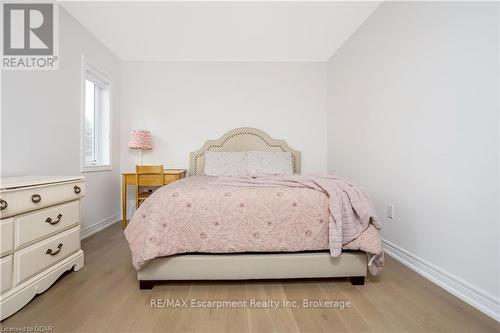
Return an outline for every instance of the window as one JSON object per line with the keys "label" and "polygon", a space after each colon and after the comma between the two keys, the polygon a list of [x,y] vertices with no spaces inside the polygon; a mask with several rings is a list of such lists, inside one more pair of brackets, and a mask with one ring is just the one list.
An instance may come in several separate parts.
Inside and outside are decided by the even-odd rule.
{"label": "window", "polygon": [[111,90],[112,86],[110,77],[97,69],[97,68],[84,60],[83,63],[83,99],[82,152],[82,172],[107,170],[111,170]]}

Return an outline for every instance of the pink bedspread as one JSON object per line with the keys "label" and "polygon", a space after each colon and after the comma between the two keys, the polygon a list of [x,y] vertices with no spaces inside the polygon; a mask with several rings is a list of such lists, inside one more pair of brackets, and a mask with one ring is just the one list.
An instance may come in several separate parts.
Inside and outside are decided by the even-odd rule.
{"label": "pink bedspread", "polygon": [[332,256],[339,256],[342,247],[353,250],[359,249],[374,255],[369,265],[371,273],[378,273],[383,263],[383,253],[377,229],[379,225],[372,205],[363,191],[354,185],[337,178],[292,176],[285,177],[233,177],[222,178],[196,175],[163,187],[155,192],[137,210],[125,231],[132,253],[134,267],[139,270],[152,258],[183,253],[276,252],[288,252],[330,249]]}

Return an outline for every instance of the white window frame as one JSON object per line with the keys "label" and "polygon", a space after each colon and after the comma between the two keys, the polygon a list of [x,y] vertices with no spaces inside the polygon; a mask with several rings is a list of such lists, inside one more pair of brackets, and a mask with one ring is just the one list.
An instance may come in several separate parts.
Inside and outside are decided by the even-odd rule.
{"label": "white window frame", "polygon": [[[81,124],[80,137],[81,143],[80,147],[81,151],[81,173],[90,172],[108,171],[112,170],[112,158],[113,154],[112,149],[112,139],[113,117],[113,83],[112,76],[101,70],[95,63],[91,61],[84,55],[82,55],[81,82]],[[92,82],[102,88],[107,90],[109,94],[109,136],[108,140],[109,144],[109,163],[105,165],[85,166],[84,134],[85,128],[85,117],[86,95],[86,82],[88,77],[92,78]],[[99,144],[94,149],[100,149]],[[93,103],[99,103],[96,99]]]}

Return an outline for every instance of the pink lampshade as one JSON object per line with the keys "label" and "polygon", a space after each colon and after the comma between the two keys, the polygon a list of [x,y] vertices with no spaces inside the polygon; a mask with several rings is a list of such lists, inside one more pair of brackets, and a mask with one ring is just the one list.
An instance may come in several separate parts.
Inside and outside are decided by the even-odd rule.
{"label": "pink lampshade", "polygon": [[128,147],[132,149],[145,150],[151,150],[152,148],[152,140],[151,133],[147,130],[134,130],[130,138],[130,140],[128,144]]}

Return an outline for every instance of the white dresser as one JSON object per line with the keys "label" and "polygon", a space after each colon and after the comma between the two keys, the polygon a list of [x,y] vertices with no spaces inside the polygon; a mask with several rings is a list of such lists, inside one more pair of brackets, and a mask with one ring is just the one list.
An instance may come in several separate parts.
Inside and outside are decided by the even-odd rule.
{"label": "white dresser", "polygon": [[1,284],[0,305],[0,316],[1,320],[13,314],[27,304],[35,295],[43,292],[47,289],[67,270],[77,271],[84,266],[84,255],[80,245],[80,200],[85,194],[85,177],[76,177],[20,177],[0,179],[0,246],[1,250],[0,265]]}

